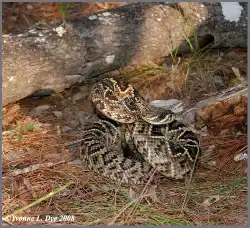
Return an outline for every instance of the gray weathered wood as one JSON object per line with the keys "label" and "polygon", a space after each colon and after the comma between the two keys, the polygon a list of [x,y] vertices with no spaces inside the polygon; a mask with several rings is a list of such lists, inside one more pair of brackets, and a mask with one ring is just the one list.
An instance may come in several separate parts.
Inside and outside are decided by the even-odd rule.
{"label": "gray weathered wood", "polygon": [[108,11],[62,24],[54,23],[41,28],[37,27],[18,35],[3,35],[3,105],[19,100],[41,89],[49,89],[59,92],[74,84],[126,65],[147,63],[161,59],[169,54],[180,45],[186,48],[185,36],[189,37],[195,32],[200,41],[209,33],[214,39],[215,47],[247,47],[247,3],[240,3],[242,7],[240,21],[227,21],[222,12],[220,3],[178,3],[179,8],[172,4],[139,3],[115,8]]}

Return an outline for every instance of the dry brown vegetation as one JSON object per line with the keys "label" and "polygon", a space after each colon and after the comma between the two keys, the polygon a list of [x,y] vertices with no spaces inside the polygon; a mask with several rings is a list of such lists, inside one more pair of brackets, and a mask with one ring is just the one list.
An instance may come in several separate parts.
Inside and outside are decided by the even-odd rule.
{"label": "dry brown vegetation", "polygon": [[32,25],[36,22],[45,23],[50,21],[59,20],[66,18],[69,20],[74,19],[91,14],[115,7],[125,4],[130,4],[125,2],[99,2],[65,3],[61,3],[61,5],[55,2],[38,2],[34,3],[30,2],[31,3],[11,3],[7,5],[5,3],[3,6],[3,17],[4,21],[3,26],[3,32],[21,32],[25,28]]}
{"label": "dry brown vegetation", "polygon": [[[243,97],[236,103],[232,104],[222,103],[203,109],[200,113],[200,117],[207,128],[207,135],[201,137],[201,146],[203,150],[202,158],[189,184],[181,181],[172,181],[159,176],[158,180],[157,195],[160,202],[153,202],[147,197],[142,195],[140,200],[130,202],[127,196],[128,190],[127,186],[120,186],[89,171],[84,165],[77,162],[79,147],[73,143],[81,137],[81,123],[87,120],[91,111],[91,105],[87,97],[89,89],[93,82],[83,85],[85,95],[74,104],[68,98],[74,96],[74,88],[63,93],[40,99],[27,98],[19,102],[3,107],[3,200],[2,209],[6,224],[15,225],[150,225],[216,225],[220,224],[233,225],[242,225],[247,224],[247,177],[246,172],[247,160],[235,161],[235,156],[241,153],[247,153],[247,134],[246,130],[247,98]],[[144,68],[122,69],[118,78],[122,78],[133,84],[148,100],[173,98],[182,99],[185,104],[192,104],[225,87],[229,87],[246,77],[247,67],[247,50],[209,50],[208,54],[194,53],[179,59],[174,59],[172,63],[166,66],[148,66]],[[68,220],[59,222],[38,221],[32,222],[7,220],[7,216],[38,216],[43,219],[48,215],[54,216],[69,215]],[[32,116],[31,112],[36,107],[42,105],[51,106],[40,115]],[[109,3],[86,3],[94,9]],[[239,69],[241,78],[234,73],[232,67]],[[55,116],[54,111],[63,112],[62,117]],[[27,7],[23,10],[17,7],[26,17]],[[47,3],[54,7],[55,3]],[[57,14],[52,10],[53,17]]]}
{"label": "dry brown vegetation", "polygon": [[[70,116],[74,115],[73,110],[89,113],[91,105],[87,99],[82,99],[73,104],[69,98],[71,90],[62,94],[36,100],[27,98],[15,104],[5,106],[3,110],[3,212],[4,216],[13,214],[26,216],[67,215],[74,216],[74,221],[50,223],[60,225],[66,224],[91,225],[196,225],[209,224],[222,224],[241,225],[246,223],[247,203],[247,179],[245,170],[247,166],[246,160],[234,161],[235,155],[247,152],[247,135],[241,127],[247,126],[242,120],[246,117],[247,102],[245,96],[236,103],[233,109],[225,104],[220,104],[221,109],[216,106],[202,110],[200,114],[207,126],[209,135],[202,137],[201,145],[204,151],[203,159],[194,175],[190,184],[168,180],[162,177],[158,177],[157,195],[161,202],[151,202],[149,198],[144,197],[141,202],[130,202],[127,196],[128,188],[121,186],[117,188],[116,184],[92,173],[82,164],[77,164],[78,147],[69,150],[71,142],[79,139],[81,130],[73,127]],[[166,99],[171,97],[175,94],[180,97],[184,94],[194,95],[189,86],[185,87],[179,83],[182,92],[170,90],[155,92],[158,87],[157,80],[160,85],[164,84],[167,77],[163,78],[160,71],[150,69],[151,74],[144,76],[153,82],[148,88],[146,80],[140,86],[156,97],[152,99]],[[38,117],[30,117],[30,111],[36,107],[48,103],[51,107]],[[72,109],[70,113],[59,118],[54,115],[53,111],[62,111],[69,107]],[[68,184],[69,186],[52,196],[46,196],[54,190]],[[128,79],[136,85],[136,71],[135,69]],[[22,211],[16,211],[34,202],[38,203],[33,206]],[[9,221],[14,224],[30,224],[29,222]],[[63,132],[65,125],[69,127],[74,131]],[[35,170],[25,173],[25,167],[31,167]],[[194,73],[194,68],[190,65],[189,75]],[[165,73],[169,75],[174,74],[176,68],[173,67],[172,72]],[[241,135],[236,136],[235,131],[243,131]],[[144,70],[139,71],[139,78],[143,75]],[[46,198],[42,201],[35,202],[42,197]],[[35,224],[49,224],[44,221]],[[223,120],[223,129],[218,128],[221,124]],[[239,113],[235,110],[245,109]],[[204,88],[208,95],[210,91]],[[19,170],[21,170],[21,174],[17,175]],[[181,75],[180,68],[177,72]],[[88,83],[86,90],[90,88]]]}

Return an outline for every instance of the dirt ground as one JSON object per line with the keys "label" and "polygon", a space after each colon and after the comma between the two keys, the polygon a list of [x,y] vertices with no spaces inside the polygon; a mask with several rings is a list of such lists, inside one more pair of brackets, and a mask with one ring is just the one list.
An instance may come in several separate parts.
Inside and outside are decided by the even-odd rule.
{"label": "dirt ground", "polygon": [[[30,97],[13,104],[3,107],[3,190],[3,201],[2,208],[5,225],[185,225],[230,225],[239,226],[247,224],[247,160],[243,158],[236,160],[240,155],[247,154],[247,97],[241,97],[235,104],[224,102],[203,110],[200,114],[202,121],[206,128],[206,134],[201,136],[201,147],[203,152],[196,171],[190,178],[191,182],[169,180],[161,176],[157,176],[157,187],[156,191],[159,202],[154,202],[142,192],[138,200],[130,201],[128,197],[129,187],[120,185],[95,174],[79,161],[79,142],[84,124],[93,121],[96,117],[92,115],[92,106],[88,97],[91,87],[95,81],[90,81],[81,85],[75,86],[60,94],[42,97]],[[178,60],[173,61],[171,65],[165,64],[161,66],[148,66],[138,69],[122,69],[103,76],[111,76],[128,81],[135,86],[144,97],[149,101],[160,99],[164,100],[172,98],[181,99],[185,105],[192,105],[214,93],[233,86],[247,79],[247,50],[237,49],[226,50],[209,50],[206,55],[202,53],[191,53]],[[30,21],[33,14],[28,18],[26,10],[35,8],[23,6],[13,6],[12,11],[23,12],[25,16],[15,15],[17,17],[26,17],[25,21]],[[7,26],[6,31],[15,28]]]}

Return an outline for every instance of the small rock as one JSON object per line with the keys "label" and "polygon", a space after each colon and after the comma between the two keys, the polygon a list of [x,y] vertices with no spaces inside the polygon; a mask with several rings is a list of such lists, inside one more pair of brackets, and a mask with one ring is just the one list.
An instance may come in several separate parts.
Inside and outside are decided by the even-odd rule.
{"label": "small rock", "polygon": [[52,106],[48,105],[42,105],[38,106],[31,110],[30,114],[28,114],[32,117],[35,117],[40,115],[45,111],[47,110]]}
{"label": "small rock", "polygon": [[62,118],[63,114],[61,111],[53,111],[53,114],[58,118]]}

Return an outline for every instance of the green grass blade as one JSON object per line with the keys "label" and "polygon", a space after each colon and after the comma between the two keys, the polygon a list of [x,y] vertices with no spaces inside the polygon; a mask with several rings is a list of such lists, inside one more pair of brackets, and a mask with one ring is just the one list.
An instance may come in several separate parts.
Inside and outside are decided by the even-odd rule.
{"label": "green grass blade", "polygon": [[62,191],[70,185],[72,184],[70,183],[67,184],[53,191],[38,199],[34,201],[28,205],[25,206],[15,211],[11,214],[5,217],[7,217],[7,218],[20,213],[27,209],[32,207],[40,203],[45,200],[49,199],[50,198],[56,194]]}

